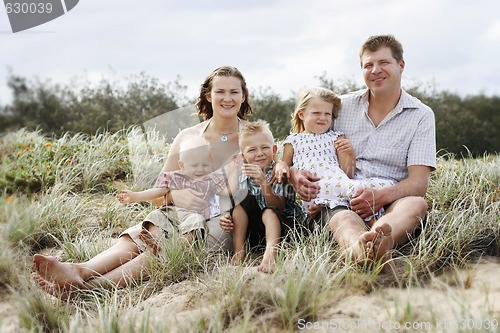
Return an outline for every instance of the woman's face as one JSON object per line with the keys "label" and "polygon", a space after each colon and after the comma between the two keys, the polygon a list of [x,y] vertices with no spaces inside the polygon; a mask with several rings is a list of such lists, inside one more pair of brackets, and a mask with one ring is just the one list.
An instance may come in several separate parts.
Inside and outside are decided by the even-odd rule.
{"label": "woman's face", "polygon": [[207,96],[207,100],[212,104],[214,114],[223,117],[232,117],[237,115],[240,109],[241,105],[245,100],[240,79],[230,76],[231,77],[221,76],[215,76],[212,83],[212,88],[210,92]]}

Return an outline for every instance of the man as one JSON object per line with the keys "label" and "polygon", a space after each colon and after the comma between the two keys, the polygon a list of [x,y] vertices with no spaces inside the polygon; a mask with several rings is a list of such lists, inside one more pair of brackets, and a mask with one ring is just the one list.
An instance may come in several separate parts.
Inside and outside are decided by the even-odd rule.
{"label": "man", "polygon": [[[433,110],[401,89],[401,78],[405,65],[402,46],[393,36],[387,35],[371,36],[363,45],[360,52],[361,67],[367,89],[342,96],[342,108],[334,124],[334,129],[343,132],[353,145],[356,155],[356,178],[377,177],[395,180],[398,184],[382,189],[364,189],[357,192],[350,202],[352,210],[341,206],[327,212],[329,228],[337,242],[351,255],[352,259],[365,263],[373,260],[382,264],[382,272],[393,272],[391,252],[394,246],[406,243],[409,235],[418,227],[427,210],[427,204],[423,197],[427,190],[430,173],[436,166],[435,125]],[[308,201],[314,197],[320,188],[314,183],[317,179],[309,172],[291,168],[289,178],[302,199]],[[385,215],[373,223],[364,223],[363,218],[370,216],[381,208],[385,208]]]}

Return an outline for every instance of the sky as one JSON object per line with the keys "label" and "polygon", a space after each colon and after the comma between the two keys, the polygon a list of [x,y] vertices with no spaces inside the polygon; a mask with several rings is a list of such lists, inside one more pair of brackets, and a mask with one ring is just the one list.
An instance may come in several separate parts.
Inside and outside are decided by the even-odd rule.
{"label": "sky", "polygon": [[344,0],[254,0],[250,1],[222,0],[173,1],[169,0],[81,0],[70,12],[47,23],[22,32],[12,33],[5,9],[0,7],[0,106],[11,101],[11,92],[6,85],[9,71],[32,80],[38,79],[64,85],[76,82],[98,83],[102,78],[121,81],[143,72],[166,84],[180,78],[180,82],[188,87],[187,92],[189,98],[195,97],[201,83],[212,70],[223,65],[236,66],[241,70],[251,91],[270,89],[285,98],[293,97],[302,88],[319,85],[318,76],[325,75],[336,82],[351,80],[363,84],[358,52],[361,45],[370,35],[393,34],[403,45],[406,65],[403,77],[403,86],[418,84],[427,85],[464,96],[477,94],[500,95],[500,0],[404,0],[394,1]]}

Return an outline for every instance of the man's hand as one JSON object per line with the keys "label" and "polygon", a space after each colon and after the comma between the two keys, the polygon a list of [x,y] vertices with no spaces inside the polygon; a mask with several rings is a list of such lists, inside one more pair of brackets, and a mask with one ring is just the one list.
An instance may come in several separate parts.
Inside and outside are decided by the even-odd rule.
{"label": "man's hand", "polygon": [[310,201],[316,197],[320,189],[319,185],[314,183],[321,179],[313,175],[310,171],[304,170],[299,170],[295,168],[289,168],[289,180],[292,185],[302,201]]}
{"label": "man's hand", "polygon": [[350,202],[352,210],[356,213],[362,218],[368,217],[379,211],[386,203],[382,198],[382,194],[380,190],[374,189],[364,188],[358,190],[353,196]]}

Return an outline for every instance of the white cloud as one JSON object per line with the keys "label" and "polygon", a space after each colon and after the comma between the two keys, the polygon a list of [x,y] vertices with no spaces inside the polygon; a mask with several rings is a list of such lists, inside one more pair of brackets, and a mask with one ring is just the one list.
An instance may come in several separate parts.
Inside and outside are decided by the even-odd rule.
{"label": "white cloud", "polygon": [[500,42],[500,20],[499,20],[492,23],[491,24],[482,37],[485,41],[492,42]]}
{"label": "white cloud", "polygon": [[120,77],[144,72],[165,82],[172,81],[180,74],[182,84],[188,84],[190,96],[194,97],[201,81],[213,69],[222,65],[235,65],[244,73],[251,89],[269,86],[284,97],[306,86],[319,84],[315,76],[326,72],[328,77],[335,79],[354,78],[361,82],[358,54],[359,47],[368,36],[383,33],[394,33],[404,45],[406,63],[405,76],[425,82],[435,80],[439,89],[468,94],[483,91],[500,95],[500,77],[490,74],[500,72],[497,60],[499,54],[500,22],[496,16],[500,9],[500,3],[486,0],[468,1],[463,0],[379,1],[360,0],[344,1],[313,0],[306,2],[299,0],[250,1],[240,2],[230,0],[182,1],[84,0],[65,15],[40,27],[16,34],[11,34],[5,12],[0,11],[0,105],[8,100],[10,93],[6,87],[6,66],[11,66],[16,74],[27,77],[51,78],[53,82],[66,83],[76,76],[107,77],[111,69]]}

